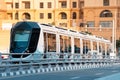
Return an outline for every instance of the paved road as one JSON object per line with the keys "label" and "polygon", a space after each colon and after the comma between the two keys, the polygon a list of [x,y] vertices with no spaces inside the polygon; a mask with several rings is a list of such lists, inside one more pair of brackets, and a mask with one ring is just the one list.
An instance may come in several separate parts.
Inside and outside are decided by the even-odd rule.
{"label": "paved road", "polygon": [[[119,77],[120,75],[117,73],[120,73],[120,66],[113,66],[111,67],[104,68],[94,69],[79,70],[70,71],[62,72],[55,72],[51,73],[53,72],[47,73],[36,74],[32,75],[34,74],[30,75],[27,75],[14,77],[10,77],[1,79],[0,80],[106,80],[106,79],[109,80],[120,80],[120,76],[118,79],[116,76],[116,79],[113,78],[107,79],[108,78],[104,79],[105,78],[103,77],[109,76],[107,77],[118,74]],[[102,79],[98,79],[100,78],[104,78]]]}

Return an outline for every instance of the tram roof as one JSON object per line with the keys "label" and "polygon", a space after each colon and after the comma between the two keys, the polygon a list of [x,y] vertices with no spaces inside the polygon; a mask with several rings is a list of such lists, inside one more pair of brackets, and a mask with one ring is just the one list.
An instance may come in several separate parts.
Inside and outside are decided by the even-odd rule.
{"label": "tram roof", "polygon": [[14,25],[13,29],[15,27],[23,26],[22,27],[30,28],[28,27],[35,28],[39,28],[39,26],[36,22],[32,22],[28,21],[30,22],[26,21],[20,21],[22,22],[18,22]]}
{"label": "tram roof", "polygon": [[48,27],[50,27],[49,30],[52,31],[50,30],[55,31],[59,31],[60,30],[61,32],[61,29],[63,33],[64,32],[68,34],[76,35],[78,35],[76,34],[81,35],[81,37],[85,38],[88,39],[86,38],[94,40],[94,39],[97,40],[95,39],[100,40],[102,40],[106,42],[106,41],[109,42],[110,42],[110,41],[103,38],[104,37],[99,37],[94,35],[90,35],[82,32],[78,32],[73,30],[70,30],[59,27],[54,26],[54,28],[54,30],[52,25],[45,24],[41,24],[39,25],[39,23],[38,22],[26,21],[20,21],[22,22],[17,22],[14,27],[18,27],[22,25],[22,26],[28,28],[26,27],[30,28],[28,27],[35,28],[39,28],[39,26],[41,25],[45,26],[41,28],[44,28],[48,30]]}
{"label": "tram roof", "polygon": [[[41,28],[43,28],[48,31],[48,30],[56,32],[60,32],[66,34],[72,35],[80,37],[81,35],[81,38],[86,39],[91,39],[95,41],[96,41],[96,40],[110,43],[110,41],[102,37],[101,37],[94,35],[90,35],[86,33],[82,32],[78,32],[76,31],[63,28],[55,26],[54,26],[47,24],[39,24],[44,26]],[[49,30],[48,28],[49,26]],[[54,28],[53,29],[53,27],[54,27]]]}

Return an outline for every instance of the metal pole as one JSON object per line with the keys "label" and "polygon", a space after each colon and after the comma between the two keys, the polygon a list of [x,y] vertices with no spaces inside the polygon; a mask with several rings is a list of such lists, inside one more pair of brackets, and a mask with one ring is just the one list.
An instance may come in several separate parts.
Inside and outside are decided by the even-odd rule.
{"label": "metal pole", "polygon": [[115,11],[115,15],[113,20],[113,24],[112,35],[112,50],[113,48],[112,52],[113,50],[113,56],[116,57],[116,31],[117,19],[117,13]]}
{"label": "metal pole", "polygon": [[115,20],[114,33],[114,41],[115,39],[114,44],[115,55],[116,57],[116,33],[117,21],[117,12],[115,10]]}
{"label": "metal pole", "polygon": [[114,55],[114,49],[115,51],[114,47],[115,49],[114,44],[114,40],[115,42],[114,37],[114,33],[115,23],[113,18],[113,22],[112,31],[112,51],[113,55],[112,56]]}

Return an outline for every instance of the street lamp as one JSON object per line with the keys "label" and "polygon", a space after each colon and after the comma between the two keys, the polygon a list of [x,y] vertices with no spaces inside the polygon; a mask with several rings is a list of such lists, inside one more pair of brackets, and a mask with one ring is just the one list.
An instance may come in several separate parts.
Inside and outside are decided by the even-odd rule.
{"label": "street lamp", "polygon": [[[112,57],[116,57],[116,31],[117,19],[117,13],[115,11],[115,15],[113,16],[115,16],[112,22],[113,22],[112,29],[112,53],[110,53],[111,58]],[[107,13],[112,14],[109,12],[105,12],[102,14],[109,14]]]}
{"label": "street lamp", "polygon": [[113,16],[115,16],[113,20],[113,25],[112,36],[113,34],[112,38],[113,36],[112,41],[113,39],[112,44],[112,50],[113,48],[111,55],[111,56],[116,57],[116,31],[117,19],[117,13],[115,11],[115,15]]}

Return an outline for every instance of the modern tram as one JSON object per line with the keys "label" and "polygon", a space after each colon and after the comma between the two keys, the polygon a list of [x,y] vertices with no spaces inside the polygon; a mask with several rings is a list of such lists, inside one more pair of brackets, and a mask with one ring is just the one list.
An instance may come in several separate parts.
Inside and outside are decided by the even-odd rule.
{"label": "modern tram", "polygon": [[[35,59],[50,58],[48,57],[55,58],[70,58],[69,56],[65,57],[61,56],[61,54],[65,54],[68,55],[73,54],[71,55],[77,54],[81,56],[83,55],[87,55],[89,51],[90,52],[95,51],[96,53],[96,55],[109,55],[110,45],[111,47],[111,43],[110,41],[105,39],[101,37],[96,37],[98,36],[86,34],[82,32],[79,32],[62,28],[60,27],[53,26],[46,24],[41,24],[37,22],[27,21],[20,21],[22,22],[17,22],[11,29],[10,46],[10,53],[12,53],[11,59],[16,59],[16,60],[20,58],[25,59],[23,60],[28,60],[33,58]],[[50,54],[53,56],[45,56],[45,54]],[[54,55],[57,54],[59,55]]]}

